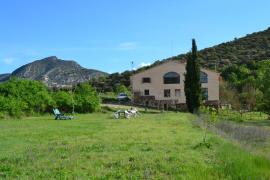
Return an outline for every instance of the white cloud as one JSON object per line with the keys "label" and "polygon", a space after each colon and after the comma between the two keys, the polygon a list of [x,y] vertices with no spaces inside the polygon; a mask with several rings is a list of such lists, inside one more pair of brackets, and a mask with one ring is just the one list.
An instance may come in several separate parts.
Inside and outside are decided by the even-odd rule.
{"label": "white cloud", "polygon": [[3,59],[3,62],[7,65],[11,65],[14,61],[16,59],[12,58],[7,58]]}
{"label": "white cloud", "polygon": [[151,64],[152,63],[147,63],[143,62],[139,64],[138,67],[139,68],[145,67],[146,66],[150,66]]}
{"label": "white cloud", "polygon": [[136,42],[123,42],[122,44],[121,42],[117,48],[117,50],[134,50],[139,48],[139,44]]}

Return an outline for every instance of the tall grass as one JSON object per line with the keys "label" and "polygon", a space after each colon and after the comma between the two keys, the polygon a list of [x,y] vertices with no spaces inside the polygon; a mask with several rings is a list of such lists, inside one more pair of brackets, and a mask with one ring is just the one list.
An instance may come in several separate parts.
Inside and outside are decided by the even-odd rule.
{"label": "tall grass", "polygon": [[218,116],[220,120],[227,120],[237,122],[241,122],[253,120],[253,121],[257,121],[266,120],[268,117],[268,115],[262,112],[242,112],[242,113],[238,111],[230,110],[224,110],[220,109],[218,113]]}
{"label": "tall grass", "polygon": [[244,150],[239,148],[240,147],[233,146],[229,144],[224,144],[219,150],[217,153],[217,157],[219,160],[217,165],[215,169],[217,170],[219,174],[225,175],[226,178],[231,179],[269,179],[269,173],[270,161],[261,156],[255,156]]}

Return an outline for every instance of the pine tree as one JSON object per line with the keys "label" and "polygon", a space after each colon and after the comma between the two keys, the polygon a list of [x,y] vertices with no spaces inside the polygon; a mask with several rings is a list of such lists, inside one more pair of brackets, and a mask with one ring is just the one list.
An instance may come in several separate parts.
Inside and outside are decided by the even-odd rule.
{"label": "pine tree", "polygon": [[192,39],[192,52],[188,54],[186,66],[185,83],[184,81],[185,85],[184,91],[185,89],[186,102],[189,112],[193,113],[197,113],[200,106],[201,96],[201,92],[200,73],[200,63],[198,59],[196,42],[195,39]]}

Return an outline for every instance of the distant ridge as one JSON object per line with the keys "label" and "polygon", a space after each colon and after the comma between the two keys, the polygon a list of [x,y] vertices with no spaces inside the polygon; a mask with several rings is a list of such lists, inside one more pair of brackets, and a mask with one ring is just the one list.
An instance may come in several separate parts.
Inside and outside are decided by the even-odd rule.
{"label": "distant ridge", "polygon": [[11,74],[7,73],[8,74],[0,74],[0,82],[2,82],[8,80]]}
{"label": "distant ridge", "polygon": [[88,81],[94,78],[98,78],[103,76],[107,76],[108,74],[104,72],[93,69],[87,69],[82,67],[74,61],[68,60],[63,60],[59,59],[55,56],[51,56],[40,60],[37,60],[31,63],[22,66],[14,71],[10,74],[6,74],[0,75],[0,81],[4,81],[12,77],[16,77],[28,79],[41,81],[50,87],[61,87],[68,86],[79,83]]}

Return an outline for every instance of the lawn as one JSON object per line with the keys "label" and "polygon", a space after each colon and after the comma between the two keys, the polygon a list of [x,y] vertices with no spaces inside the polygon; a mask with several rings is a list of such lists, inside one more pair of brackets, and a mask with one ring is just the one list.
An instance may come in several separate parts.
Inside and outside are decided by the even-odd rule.
{"label": "lawn", "polygon": [[213,148],[200,147],[195,148],[202,140],[203,130],[192,123],[195,117],[189,114],[183,113],[162,113],[150,112],[146,114],[142,114],[139,118],[127,120],[123,119],[119,120],[112,119],[111,113],[106,113],[98,113],[83,115],[77,115],[75,120],[69,121],[56,121],[50,116],[27,118],[19,120],[0,120],[0,178],[8,178],[33,179],[42,178],[73,179],[77,178],[86,179],[90,178],[99,179],[109,179],[113,178],[128,179],[134,178],[141,179],[270,179],[270,161],[263,157],[252,154],[225,139],[212,134],[208,136]]}

